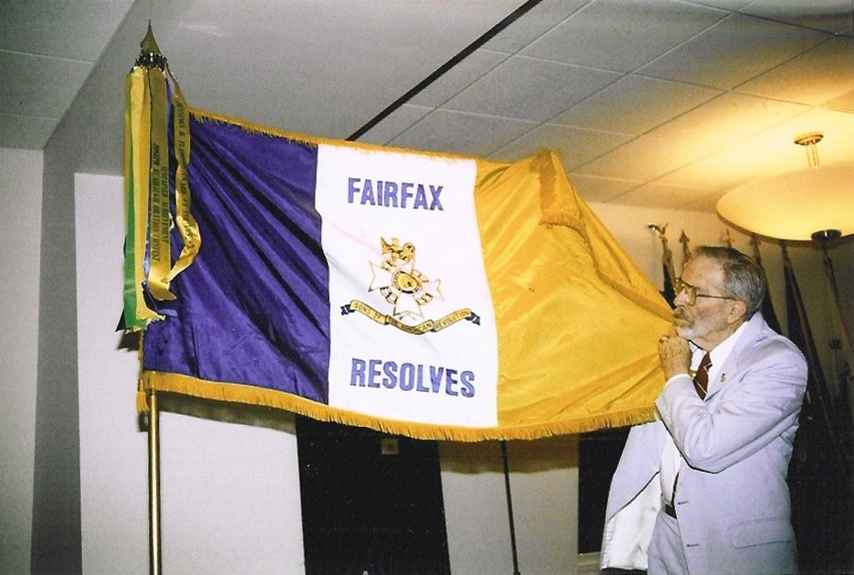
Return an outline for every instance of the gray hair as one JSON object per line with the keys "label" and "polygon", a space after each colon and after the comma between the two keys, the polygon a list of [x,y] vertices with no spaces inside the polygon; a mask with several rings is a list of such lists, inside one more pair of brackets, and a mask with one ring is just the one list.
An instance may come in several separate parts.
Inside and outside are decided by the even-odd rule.
{"label": "gray hair", "polygon": [[760,309],[767,290],[765,276],[761,267],[755,263],[753,259],[733,248],[716,246],[700,246],[694,250],[693,255],[697,257],[705,257],[718,263],[723,270],[724,282],[723,288],[729,296],[741,301],[746,304],[745,320],[751,318],[756,311]]}

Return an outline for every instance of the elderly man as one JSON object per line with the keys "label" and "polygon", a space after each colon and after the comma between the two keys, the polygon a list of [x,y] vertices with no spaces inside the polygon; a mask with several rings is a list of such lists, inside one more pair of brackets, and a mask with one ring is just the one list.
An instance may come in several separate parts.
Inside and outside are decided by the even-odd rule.
{"label": "elderly man", "polygon": [[791,342],[769,328],[758,311],[766,290],[762,272],[751,259],[731,248],[703,247],[696,250],[678,282],[674,321],[676,334],[659,339],[659,355],[667,383],[656,402],[658,421],[632,428],[610,488],[601,560],[602,568],[647,569],[649,574],[776,574],[797,572],[796,554],[786,476],[808,374],[803,356]]}

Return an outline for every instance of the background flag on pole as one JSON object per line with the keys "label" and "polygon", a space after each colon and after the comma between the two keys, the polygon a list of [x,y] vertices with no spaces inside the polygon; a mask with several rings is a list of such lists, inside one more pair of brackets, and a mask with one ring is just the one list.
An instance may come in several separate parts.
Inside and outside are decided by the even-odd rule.
{"label": "background flag on pole", "polygon": [[850,523],[851,514],[850,477],[845,455],[844,443],[838,435],[832,403],[799,287],[785,243],[782,247],[785,278],[788,336],[804,353],[809,368],[807,386],[792,458],[789,467],[788,481],[791,486],[793,524],[799,539],[811,543],[803,549],[799,549],[799,562],[803,572],[824,573],[841,572],[847,558],[843,556],[849,547],[835,543],[838,526]]}
{"label": "background flag on pole", "polygon": [[654,232],[661,242],[662,248],[662,256],[661,254],[662,266],[663,286],[660,294],[671,308],[675,307],[675,300],[678,294],[675,293],[674,285],[676,277],[674,264],[672,257],[672,252],[669,247],[666,232],[668,224],[661,226],[654,224],[648,224],[648,228]]}
{"label": "background flag on pole", "polygon": [[[775,331],[782,334],[782,330],[769,293],[767,290],[765,296],[762,302],[761,311],[763,317],[770,327]],[[763,265],[759,248],[759,239],[755,234],[751,238],[751,244],[753,248],[753,256],[754,260],[760,268],[765,279],[766,286],[768,285],[767,274]],[[788,282],[788,274],[786,277]]]}

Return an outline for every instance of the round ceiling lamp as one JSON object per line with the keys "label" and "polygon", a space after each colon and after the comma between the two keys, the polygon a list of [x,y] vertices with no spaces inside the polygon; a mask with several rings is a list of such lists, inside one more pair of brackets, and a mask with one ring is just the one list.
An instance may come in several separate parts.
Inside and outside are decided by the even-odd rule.
{"label": "round ceiling lamp", "polygon": [[762,236],[783,240],[802,241],[816,240],[826,242],[854,233],[854,164],[839,164],[820,166],[816,144],[821,141],[823,135],[815,133],[799,137],[793,142],[806,148],[809,167],[769,178],[750,182],[734,189],[721,198],[717,204],[717,212],[724,219],[738,227]]}

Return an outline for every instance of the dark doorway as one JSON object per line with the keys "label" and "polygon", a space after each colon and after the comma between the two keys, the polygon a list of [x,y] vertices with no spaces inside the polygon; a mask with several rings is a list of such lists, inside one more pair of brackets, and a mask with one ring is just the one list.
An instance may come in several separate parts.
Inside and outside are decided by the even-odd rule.
{"label": "dark doorway", "polygon": [[320,422],[300,417],[297,426],[306,575],[388,575],[404,573],[416,575],[450,575],[450,570],[437,443],[385,435],[371,430]]}

